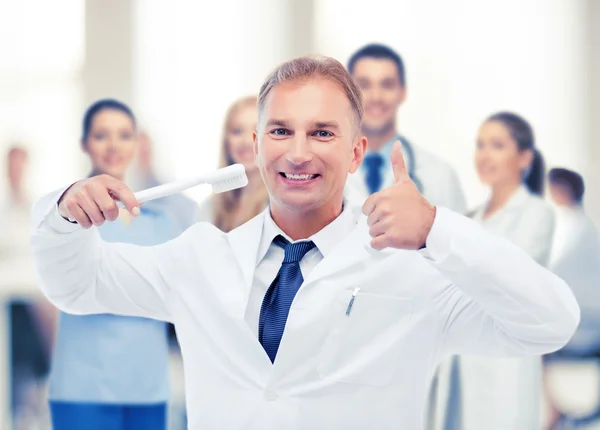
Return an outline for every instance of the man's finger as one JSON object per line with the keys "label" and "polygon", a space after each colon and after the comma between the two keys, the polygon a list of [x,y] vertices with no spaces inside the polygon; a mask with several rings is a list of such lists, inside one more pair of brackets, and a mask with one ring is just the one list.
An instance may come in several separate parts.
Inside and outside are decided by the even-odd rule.
{"label": "man's finger", "polygon": [[107,177],[105,184],[106,186],[117,199],[122,202],[126,209],[134,216],[138,216],[140,213],[139,204],[136,199],[134,193],[122,182],[114,178]]}
{"label": "man's finger", "polygon": [[381,215],[377,208],[373,209],[367,218],[367,222],[368,226],[371,226],[377,222],[381,219]]}
{"label": "man's finger", "polygon": [[380,193],[375,193],[370,196],[367,199],[363,205],[362,210],[363,214],[367,216],[368,216],[372,213],[376,206],[379,197],[378,194]]}
{"label": "man's finger", "polygon": [[386,223],[383,221],[379,221],[370,226],[369,233],[371,237],[376,238],[386,233]]}
{"label": "man's finger", "polygon": [[105,220],[104,216],[92,196],[85,192],[79,192],[75,197],[77,202],[79,206],[85,213],[95,226],[99,226],[103,224]]}
{"label": "man's finger", "polygon": [[100,192],[94,198],[97,204],[105,219],[109,221],[113,221],[117,219],[119,214],[119,209],[115,200],[111,196],[108,192]]}
{"label": "man's finger", "polygon": [[83,209],[79,206],[75,200],[68,200],[65,204],[68,214],[68,218],[72,221],[76,222],[82,227],[86,229],[91,227],[93,224],[92,222]]}
{"label": "man's finger", "polygon": [[381,250],[387,248],[388,246],[388,240],[387,235],[383,234],[378,236],[371,240],[371,247],[377,250]]}

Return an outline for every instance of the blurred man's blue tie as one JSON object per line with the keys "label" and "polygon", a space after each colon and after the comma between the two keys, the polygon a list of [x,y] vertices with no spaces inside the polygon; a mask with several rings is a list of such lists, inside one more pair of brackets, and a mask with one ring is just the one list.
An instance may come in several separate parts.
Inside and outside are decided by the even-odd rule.
{"label": "blurred man's blue tie", "polygon": [[383,156],[378,153],[369,153],[364,156],[363,164],[366,169],[365,181],[370,194],[377,192],[381,189],[383,181],[382,170],[384,162]]}
{"label": "blurred man's blue tie", "polygon": [[312,241],[291,243],[279,235],[274,239],[274,243],[284,249],[284,259],[281,267],[275,279],[265,294],[260,312],[259,325],[259,339],[272,363],[276,357],[292,302],[303,281],[299,263],[308,251],[316,247]]}

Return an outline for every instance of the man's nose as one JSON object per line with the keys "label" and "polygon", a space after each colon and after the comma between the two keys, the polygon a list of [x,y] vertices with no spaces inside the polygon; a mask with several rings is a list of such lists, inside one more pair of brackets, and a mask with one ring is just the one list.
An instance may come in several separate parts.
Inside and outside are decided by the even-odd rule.
{"label": "man's nose", "polygon": [[286,159],[292,164],[296,166],[300,166],[311,161],[312,159],[312,154],[309,141],[306,136],[296,134],[293,139],[292,143],[287,154]]}

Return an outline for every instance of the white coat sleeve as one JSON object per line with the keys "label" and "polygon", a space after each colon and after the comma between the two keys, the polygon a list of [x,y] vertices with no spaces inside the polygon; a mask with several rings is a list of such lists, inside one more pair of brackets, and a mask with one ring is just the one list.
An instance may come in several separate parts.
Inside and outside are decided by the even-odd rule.
{"label": "white coat sleeve", "polygon": [[438,208],[436,218],[427,240],[426,249],[421,251],[431,263],[450,283],[437,295],[435,303],[441,319],[444,353],[474,354],[497,356],[531,355],[544,354],[557,350],[567,343],[575,331],[579,322],[580,310],[572,292],[566,283],[550,271],[538,264],[520,248],[507,240],[489,233],[474,221],[443,208]]}
{"label": "white coat sleeve", "polygon": [[110,313],[151,318],[170,322],[169,300],[171,292],[166,277],[174,250],[181,245],[182,237],[158,246],[147,247],[118,243],[107,243],[101,240],[98,230],[94,227],[87,230],[62,218],[58,211],[57,201],[63,192],[51,194],[39,200],[32,210],[31,242],[37,277],[43,292],[53,304],[63,311],[72,314],[87,314]]}

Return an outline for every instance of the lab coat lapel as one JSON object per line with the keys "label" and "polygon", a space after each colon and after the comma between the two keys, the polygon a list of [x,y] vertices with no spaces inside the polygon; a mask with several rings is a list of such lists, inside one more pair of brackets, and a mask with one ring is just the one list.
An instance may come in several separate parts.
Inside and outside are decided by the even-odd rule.
{"label": "lab coat lapel", "polygon": [[491,197],[488,197],[485,203],[477,208],[473,213],[472,218],[480,222],[492,222],[502,218],[514,212],[518,212],[522,205],[526,203],[530,195],[528,190],[524,186],[520,186],[509,199],[505,205],[490,217],[485,220],[483,219],[486,210],[490,202]]}
{"label": "lab coat lapel", "polygon": [[244,314],[256,267],[257,254],[263,228],[264,220],[264,212],[261,213],[241,226],[231,231],[228,235],[228,239],[243,275],[245,296],[242,308],[242,317]]}
{"label": "lab coat lapel", "polygon": [[364,264],[367,260],[378,256],[378,252],[370,247],[371,238],[368,233],[367,218],[361,214],[358,218],[356,227],[351,231],[349,235],[342,239],[326,258],[321,261],[310,274],[304,283],[303,288],[324,278],[343,271],[349,267],[355,266],[360,263]]}

